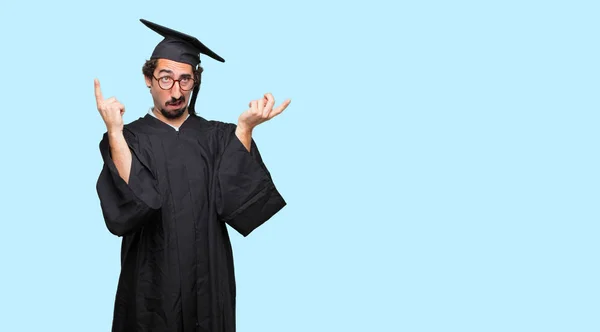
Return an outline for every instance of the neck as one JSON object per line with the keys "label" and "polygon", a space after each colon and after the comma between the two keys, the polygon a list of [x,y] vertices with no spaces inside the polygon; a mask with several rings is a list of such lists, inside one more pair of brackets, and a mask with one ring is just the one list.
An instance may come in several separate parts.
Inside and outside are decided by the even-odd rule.
{"label": "neck", "polygon": [[175,127],[179,128],[187,118],[189,113],[187,109],[183,112],[181,116],[175,119],[171,119],[167,118],[162,114],[160,110],[157,110],[155,106],[152,111],[155,116],[160,120],[163,122]]}

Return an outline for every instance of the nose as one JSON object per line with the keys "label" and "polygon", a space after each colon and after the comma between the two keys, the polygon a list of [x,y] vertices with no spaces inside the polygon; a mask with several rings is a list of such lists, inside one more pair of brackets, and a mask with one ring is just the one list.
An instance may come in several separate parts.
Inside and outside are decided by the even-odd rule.
{"label": "nose", "polygon": [[182,96],[182,92],[181,88],[180,83],[179,81],[175,81],[171,89],[171,94],[173,98],[177,99],[181,97]]}

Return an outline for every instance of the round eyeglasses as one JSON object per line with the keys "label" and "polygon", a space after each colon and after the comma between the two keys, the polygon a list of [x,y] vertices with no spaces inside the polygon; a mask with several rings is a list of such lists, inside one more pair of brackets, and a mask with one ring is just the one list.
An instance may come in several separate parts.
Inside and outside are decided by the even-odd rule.
{"label": "round eyeglasses", "polygon": [[180,88],[185,91],[188,91],[194,88],[195,84],[195,80],[191,77],[187,77],[187,76],[177,80],[169,76],[165,76],[158,78],[153,76],[157,81],[160,88],[164,90],[168,90],[172,88],[175,82],[179,82]]}

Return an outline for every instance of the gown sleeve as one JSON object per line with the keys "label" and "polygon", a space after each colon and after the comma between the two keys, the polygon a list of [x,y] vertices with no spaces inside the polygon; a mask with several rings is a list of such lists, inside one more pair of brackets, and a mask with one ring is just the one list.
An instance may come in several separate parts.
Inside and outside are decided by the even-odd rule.
{"label": "gown sleeve", "polygon": [[225,146],[217,164],[217,210],[220,219],[245,237],[258,227],[268,220],[287,204],[276,188],[268,170],[263,162],[254,140],[252,140],[250,153],[235,134],[235,125],[229,124],[223,132],[223,137],[221,143]]}
{"label": "gown sleeve", "polygon": [[98,179],[96,187],[99,198],[104,219],[108,230],[116,236],[123,236],[136,231],[158,211],[161,206],[161,201],[157,186],[157,181],[142,153],[137,139],[129,130],[123,129],[124,135],[132,154],[132,164],[128,184],[121,178],[115,165],[111,158],[108,137],[105,133],[100,144],[100,150],[104,164]]}

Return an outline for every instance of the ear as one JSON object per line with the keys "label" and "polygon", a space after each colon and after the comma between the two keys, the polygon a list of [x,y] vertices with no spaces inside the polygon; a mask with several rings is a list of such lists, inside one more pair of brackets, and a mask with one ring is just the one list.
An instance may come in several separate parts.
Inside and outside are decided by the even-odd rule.
{"label": "ear", "polygon": [[146,85],[149,89],[152,85],[152,80],[146,76],[144,76]]}

